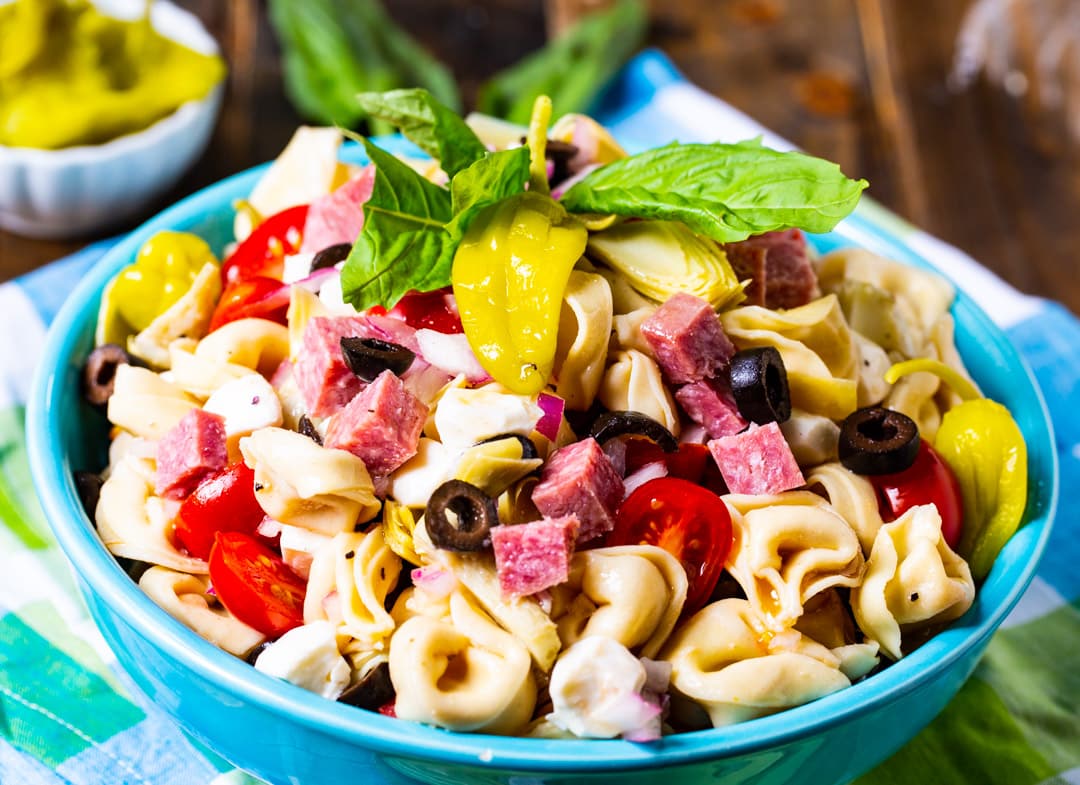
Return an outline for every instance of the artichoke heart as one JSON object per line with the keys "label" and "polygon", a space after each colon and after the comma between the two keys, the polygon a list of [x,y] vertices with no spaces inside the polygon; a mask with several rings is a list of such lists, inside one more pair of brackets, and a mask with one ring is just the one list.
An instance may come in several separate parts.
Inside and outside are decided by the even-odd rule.
{"label": "artichoke heart", "polygon": [[744,285],[738,281],[723,251],[715,242],[697,235],[685,225],[678,222],[646,220],[618,224],[605,231],[591,234],[588,245],[588,255],[623,274],[635,290],[651,300],[662,303],[677,292],[687,292],[705,299],[718,309],[734,306],[744,299]]}

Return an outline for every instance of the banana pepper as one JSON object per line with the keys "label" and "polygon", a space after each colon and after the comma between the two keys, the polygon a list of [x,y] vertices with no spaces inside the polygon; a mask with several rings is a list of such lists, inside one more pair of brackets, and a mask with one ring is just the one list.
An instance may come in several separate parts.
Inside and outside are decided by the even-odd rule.
{"label": "banana pepper", "polygon": [[488,208],[475,219],[455,254],[452,271],[453,288],[466,338],[482,366],[492,377],[515,393],[527,395],[539,392],[546,385],[554,363],[561,303],[571,270],[585,251],[588,230],[548,196],[529,191],[504,200]]}
{"label": "banana pepper", "polygon": [[1008,410],[1000,404],[981,396],[973,384],[950,367],[936,360],[918,359],[894,365],[885,375],[886,380],[892,383],[905,374],[923,371],[933,373],[947,382],[964,401],[945,413],[934,441],[934,447],[956,476],[961,488],[964,504],[964,526],[957,552],[967,560],[976,581],[985,578],[1002,547],[1019,527],[1027,503],[1027,452],[1022,433]]}
{"label": "banana pepper", "polygon": [[145,330],[156,317],[165,311],[188,291],[197,275],[207,261],[217,261],[206,242],[192,234],[180,232],[160,232],[149,239],[141,248],[134,263],[121,271],[111,285],[108,297],[117,315],[135,332]]}

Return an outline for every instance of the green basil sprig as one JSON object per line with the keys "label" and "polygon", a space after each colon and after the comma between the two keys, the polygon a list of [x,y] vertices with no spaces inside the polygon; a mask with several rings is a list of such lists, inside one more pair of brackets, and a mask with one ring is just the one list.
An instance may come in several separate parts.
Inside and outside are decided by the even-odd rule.
{"label": "green basil sprig", "polygon": [[783,152],[764,147],[758,139],[731,144],[673,144],[616,161],[593,172],[562,195],[562,204],[570,211],[681,221],[701,234],[722,242],[736,242],[756,234],[795,226],[813,233],[827,232],[852,211],[868,182],[846,178],[837,164],[796,152]]}

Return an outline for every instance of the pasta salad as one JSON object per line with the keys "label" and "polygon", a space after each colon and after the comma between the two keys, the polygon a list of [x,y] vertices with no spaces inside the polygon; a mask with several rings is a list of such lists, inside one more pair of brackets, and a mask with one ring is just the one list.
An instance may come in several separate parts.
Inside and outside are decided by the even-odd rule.
{"label": "pasta salad", "polygon": [[84,369],[85,394],[113,425],[107,467],[75,478],[102,540],[156,604],[206,639],[263,672],[334,700],[454,731],[649,741],[667,734],[751,720],[831,694],[897,660],[969,608],[998,551],[1022,520],[1027,474],[1023,439],[1007,410],[980,395],[954,346],[951,283],[853,247],[818,257],[803,232],[827,232],[854,207],[866,182],[848,180],[834,164],[749,143],[669,146],[630,157],[590,118],[574,114],[550,124],[550,104],[540,98],[528,129],[477,116],[464,121],[419,89],[361,96],[366,111],[394,124],[430,158],[393,157],[363,138],[370,164],[339,162],[340,131],[302,127],[235,213],[235,240],[220,261],[199,236],[171,231],[154,236],[103,292],[96,346]]}

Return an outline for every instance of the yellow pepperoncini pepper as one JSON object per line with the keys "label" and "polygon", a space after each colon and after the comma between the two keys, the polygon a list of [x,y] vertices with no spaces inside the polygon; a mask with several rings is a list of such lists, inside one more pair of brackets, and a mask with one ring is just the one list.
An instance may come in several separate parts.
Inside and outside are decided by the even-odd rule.
{"label": "yellow pepperoncini pepper", "polygon": [[892,383],[905,374],[922,371],[933,373],[948,383],[965,401],[945,413],[934,441],[934,448],[958,478],[964,502],[964,526],[957,552],[966,559],[976,580],[985,578],[1002,547],[1019,527],[1027,503],[1027,452],[1022,433],[1008,410],[1000,404],[981,396],[973,384],[950,367],[936,360],[918,359],[894,365],[885,375],[886,382]]}
{"label": "yellow pepperoncini pepper", "polygon": [[539,392],[546,385],[554,364],[561,304],[571,271],[586,249],[587,230],[551,198],[531,191],[502,200],[476,217],[455,254],[452,272],[453,287],[465,334],[481,365],[492,377],[515,393],[527,395]]}
{"label": "yellow pepperoncini pepper", "polygon": [[111,285],[107,296],[114,311],[134,333],[146,329],[157,316],[165,311],[188,291],[197,275],[207,261],[218,262],[205,241],[194,234],[166,231],[154,235],[141,248],[134,263],[121,271]]}

